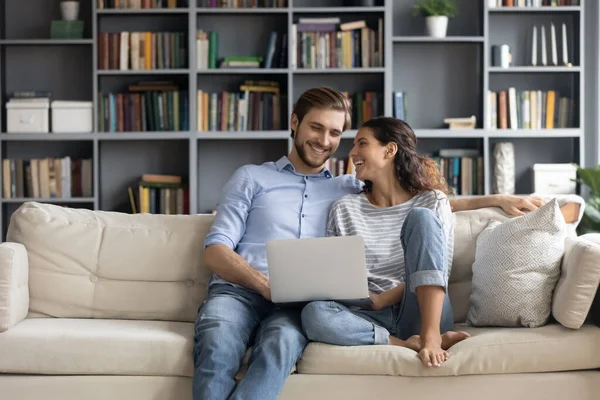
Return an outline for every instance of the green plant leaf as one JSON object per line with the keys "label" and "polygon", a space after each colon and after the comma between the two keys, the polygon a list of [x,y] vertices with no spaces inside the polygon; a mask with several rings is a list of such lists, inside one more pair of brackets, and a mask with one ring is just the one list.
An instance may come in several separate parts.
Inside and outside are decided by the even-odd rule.
{"label": "green plant leaf", "polygon": [[593,196],[600,196],[600,166],[594,168],[587,168],[577,167],[577,173],[579,177],[578,182],[582,183],[588,186],[592,192]]}
{"label": "green plant leaf", "polygon": [[413,6],[414,14],[417,15],[421,15],[425,17],[434,16],[446,16],[450,18],[454,17],[456,13],[456,4],[455,0],[420,0]]}

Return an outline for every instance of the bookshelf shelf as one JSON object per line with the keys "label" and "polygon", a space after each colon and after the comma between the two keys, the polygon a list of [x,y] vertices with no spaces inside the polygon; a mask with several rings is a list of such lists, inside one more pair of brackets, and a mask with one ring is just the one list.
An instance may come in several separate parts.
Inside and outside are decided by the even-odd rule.
{"label": "bookshelf shelf", "polygon": [[0,136],[0,141],[74,141],[93,140],[95,136],[91,133],[39,133],[2,133]]}
{"label": "bookshelf shelf", "polygon": [[581,130],[577,128],[570,129],[568,128],[563,128],[561,129],[520,129],[514,130],[504,129],[492,130],[488,131],[487,136],[490,138],[535,138],[539,139],[554,138],[580,138],[583,134]]}
{"label": "bookshelf shelf", "polygon": [[288,139],[290,136],[290,131],[242,131],[238,132],[220,131],[214,132],[196,132],[196,138],[200,140],[218,140],[237,139],[241,140],[258,139]]}
{"label": "bookshelf shelf", "polygon": [[142,141],[155,140],[171,140],[186,139],[190,138],[190,132],[172,132],[160,131],[158,132],[101,132],[96,134],[97,138],[102,141],[122,141],[129,140],[127,141],[136,140]]}
{"label": "bookshelf shelf", "polygon": [[115,69],[111,70],[97,70],[98,75],[114,76],[125,75],[184,75],[189,74],[190,70],[188,69],[170,69],[148,70],[120,70]]}
{"label": "bookshelf shelf", "polygon": [[491,73],[580,73],[582,70],[582,68],[578,66],[569,67],[563,66],[517,66],[513,67],[506,68],[498,67],[489,67],[488,70]]}
{"label": "bookshelf shelf", "polygon": [[290,8],[260,8],[198,8],[195,10],[199,14],[287,14]]}
{"label": "bookshelf shelf", "polygon": [[295,7],[292,9],[294,13],[303,13],[307,14],[312,13],[334,14],[357,13],[382,13],[385,11],[385,7]]}
{"label": "bookshelf shelf", "polygon": [[481,129],[450,130],[448,129],[415,129],[415,133],[418,139],[422,138],[425,139],[433,139],[440,138],[444,139],[451,138],[466,138],[481,139],[485,136],[485,132]]}
{"label": "bookshelf shelf", "polygon": [[95,199],[92,197],[82,197],[78,198],[71,198],[67,199],[57,198],[2,198],[0,202],[7,204],[17,204],[32,201],[46,203],[63,203],[67,204],[80,203],[94,203]]}
{"label": "bookshelf shelf", "polygon": [[92,45],[95,41],[92,39],[6,39],[4,40],[0,40],[0,45],[9,46],[54,46],[77,45]]}
{"label": "bookshelf shelf", "polygon": [[573,12],[581,12],[581,6],[557,6],[553,7],[549,6],[545,6],[543,7],[503,7],[489,8],[490,13],[550,13]]}
{"label": "bookshelf shelf", "polygon": [[147,14],[155,15],[168,14],[185,14],[190,12],[190,8],[185,8],[181,7],[179,8],[158,8],[150,9],[152,8],[144,9],[131,8],[125,9],[99,9],[95,11],[99,15],[124,15]]}
{"label": "bookshelf shelf", "polygon": [[472,43],[482,43],[485,41],[485,37],[475,36],[448,36],[444,38],[438,38],[423,36],[396,36],[392,39],[394,43]]}
{"label": "bookshelf shelf", "polygon": [[197,74],[260,74],[287,74],[290,70],[286,68],[216,68],[214,69],[199,69]]}
{"label": "bookshelf shelf", "polygon": [[375,73],[385,73],[385,68],[381,67],[373,67],[371,68],[309,68],[302,68],[294,69],[293,72],[295,74],[346,74]]}

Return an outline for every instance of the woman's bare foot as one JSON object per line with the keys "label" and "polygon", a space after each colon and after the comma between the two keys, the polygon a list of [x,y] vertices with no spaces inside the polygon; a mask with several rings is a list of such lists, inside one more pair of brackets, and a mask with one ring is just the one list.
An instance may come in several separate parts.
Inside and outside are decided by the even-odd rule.
{"label": "woman's bare foot", "polygon": [[421,341],[421,349],[418,354],[419,357],[425,367],[439,367],[448,359],[449,355],[446,351],[442,349],[442,337],[438,332],[437,334],[423,335],[423,339]]}
{"label": "woman's bare foot", "polygon": [[402,340],[390,335],[390,345],[394,345],[404,347],[411,349],[416,352],[419,352],[421,347],[420,338],[417,334],[411,337],[405,341]]}
{"label": "woman's bare foot", "polygon": [[454,331],[449,331],[441,335],[441,347],[443,350],[447,350],[454,345],[459,342],[471,337],[467,332],[461,331],[456,332]]}

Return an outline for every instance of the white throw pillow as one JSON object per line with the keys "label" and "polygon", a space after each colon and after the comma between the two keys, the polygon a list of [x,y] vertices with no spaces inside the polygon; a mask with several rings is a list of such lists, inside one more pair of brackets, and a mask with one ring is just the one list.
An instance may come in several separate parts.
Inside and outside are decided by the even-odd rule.
{"label": "white throw pillow", "polygon": [[557,200],[553,199],[540,208],[521,217],[514,218],[503,222],[492,221],[478,237],[473,271],[472,290],[470,298],[470,307],[467,317],[468,322],[474,326],[537,327],[546,324],[551,312],[553,291],[559,278],[561,261],[564,253],[567,232],[566,225]]}

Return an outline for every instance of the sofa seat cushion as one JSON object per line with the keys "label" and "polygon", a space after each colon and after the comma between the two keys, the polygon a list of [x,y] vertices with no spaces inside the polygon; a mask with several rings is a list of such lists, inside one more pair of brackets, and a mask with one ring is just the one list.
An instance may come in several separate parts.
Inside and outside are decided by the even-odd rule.
{"label": "sofa seat cushion", "polygon": [[334,374],[424,376],[447,376],[489,374],[527,373],[580,370],[600,368],[600,328],[592,325],[585,325],[575,331],[555,323],[536,328],[475,328],[464,325],[457,325],[455,329],[468,331],[472,337],[451,347],[449,360],[439,368],[424,368],[415,352],[406,348],[390,346],[365,346],[349,347],[335,346],[318,343],[310,343],[305,350],[298,364],[298,372],[302,374]]}
{"label": "sofa seat cushion", "polygon": [[25,319],[6,332],[0,334],[0,373],[104,375],[150,375],[191,377],[193,373],[192,351],[193,345],[193,324],[180,322],[121,320],[37,318],[39,319]]}

